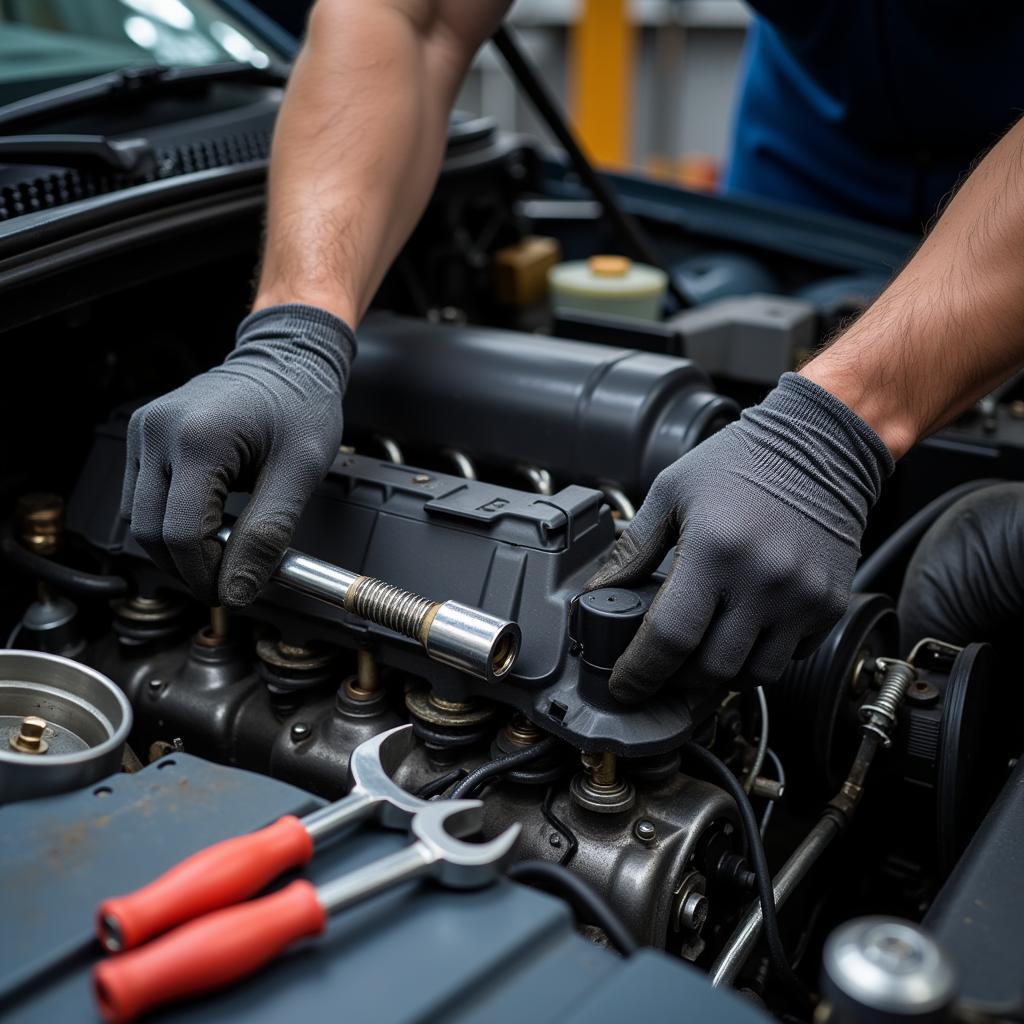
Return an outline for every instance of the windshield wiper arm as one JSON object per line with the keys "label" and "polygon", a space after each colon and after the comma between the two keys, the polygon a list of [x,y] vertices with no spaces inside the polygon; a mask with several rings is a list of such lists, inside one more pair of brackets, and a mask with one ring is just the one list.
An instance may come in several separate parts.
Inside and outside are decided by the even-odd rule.
{"label": "windshield wiper arm", "polygon": [[83,135],[60,134],[44,135],[0,136],[0,164],[25,163],[77,168],[101,166],[119,173],[143,177],[155,171],[157,164],[156,154],[151,144],[144,138],[113,140],[100,135]]}
{"label": "windshield wiper arm", "polygon": [[15,124],[22,127],[57,114],[71,114],[124,97],[146,97],[186,91],[200,86],[231,81],[261,85],[283,85],[287,77],[284,71],[273,67],[257,68],[248,64],[229,62],[193,67],[169,67],[161,65],[129,68],[85,79],[60,88],[43,92],[0,107],[0,126],[7,128]]}

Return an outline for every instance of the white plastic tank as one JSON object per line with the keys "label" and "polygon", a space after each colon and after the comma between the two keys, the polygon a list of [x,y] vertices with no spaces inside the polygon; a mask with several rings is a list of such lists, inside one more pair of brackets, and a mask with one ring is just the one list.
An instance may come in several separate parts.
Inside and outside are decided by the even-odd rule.
{"label": "white plastic tank", "polygon": [[557,264],[548,271],[548,283],[555,310],[592,312],[648,320],[658,320],[667,286],[667,275],[660,269],[633,261],[621,255],[595,255],[586,260],[570,261]]}

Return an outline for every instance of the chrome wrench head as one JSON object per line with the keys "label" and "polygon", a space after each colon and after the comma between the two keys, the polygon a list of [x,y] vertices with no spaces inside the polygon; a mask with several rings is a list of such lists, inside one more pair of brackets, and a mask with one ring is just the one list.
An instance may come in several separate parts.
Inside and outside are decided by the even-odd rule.
{"label": "chrome wrench head", "polygon": [[414,746],[413,726],[409,724],[391,729],[359,744],[351,753],[348,770],[352,791],[368,795],[379,801],[378,820],[387,828],[404,828],[412,817],[429,804],[398,786],[391,777]]}
{"label": "chrome wrench head", "polygon": [[483,804],[478,800],[431,801],[412,818],[411,833],[429,852],[434,864],[433,876],[448,887],[468,889],[482,887],[498,877],[510,857],[521,830],[521,825],[515,823],[494,839],[483,843],[469,843],[457,838],[477,831],[482,823]]}

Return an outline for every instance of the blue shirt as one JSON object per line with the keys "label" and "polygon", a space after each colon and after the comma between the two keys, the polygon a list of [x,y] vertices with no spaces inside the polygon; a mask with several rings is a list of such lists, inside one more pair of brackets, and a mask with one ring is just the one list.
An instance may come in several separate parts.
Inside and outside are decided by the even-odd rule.
{"label": "blue shirt", "polygon": [[750,32],[725,189],[839,213],[918,233],[979,155],[983,154],[1024,112],[1024,6],[992,0],[768,0],[750,0],[758,14]]}

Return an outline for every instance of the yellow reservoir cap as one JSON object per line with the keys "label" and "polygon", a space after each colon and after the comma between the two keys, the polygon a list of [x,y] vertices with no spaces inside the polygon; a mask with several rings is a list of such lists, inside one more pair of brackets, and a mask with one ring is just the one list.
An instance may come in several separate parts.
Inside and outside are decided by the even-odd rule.
{"label": "yellow reservoir cap", "polygon": [[628,257],[617,255],[592,255],[587,262],[590,272],[596,276],[603,277],[622,277],[628,274],[632,266],[632,262]]}

